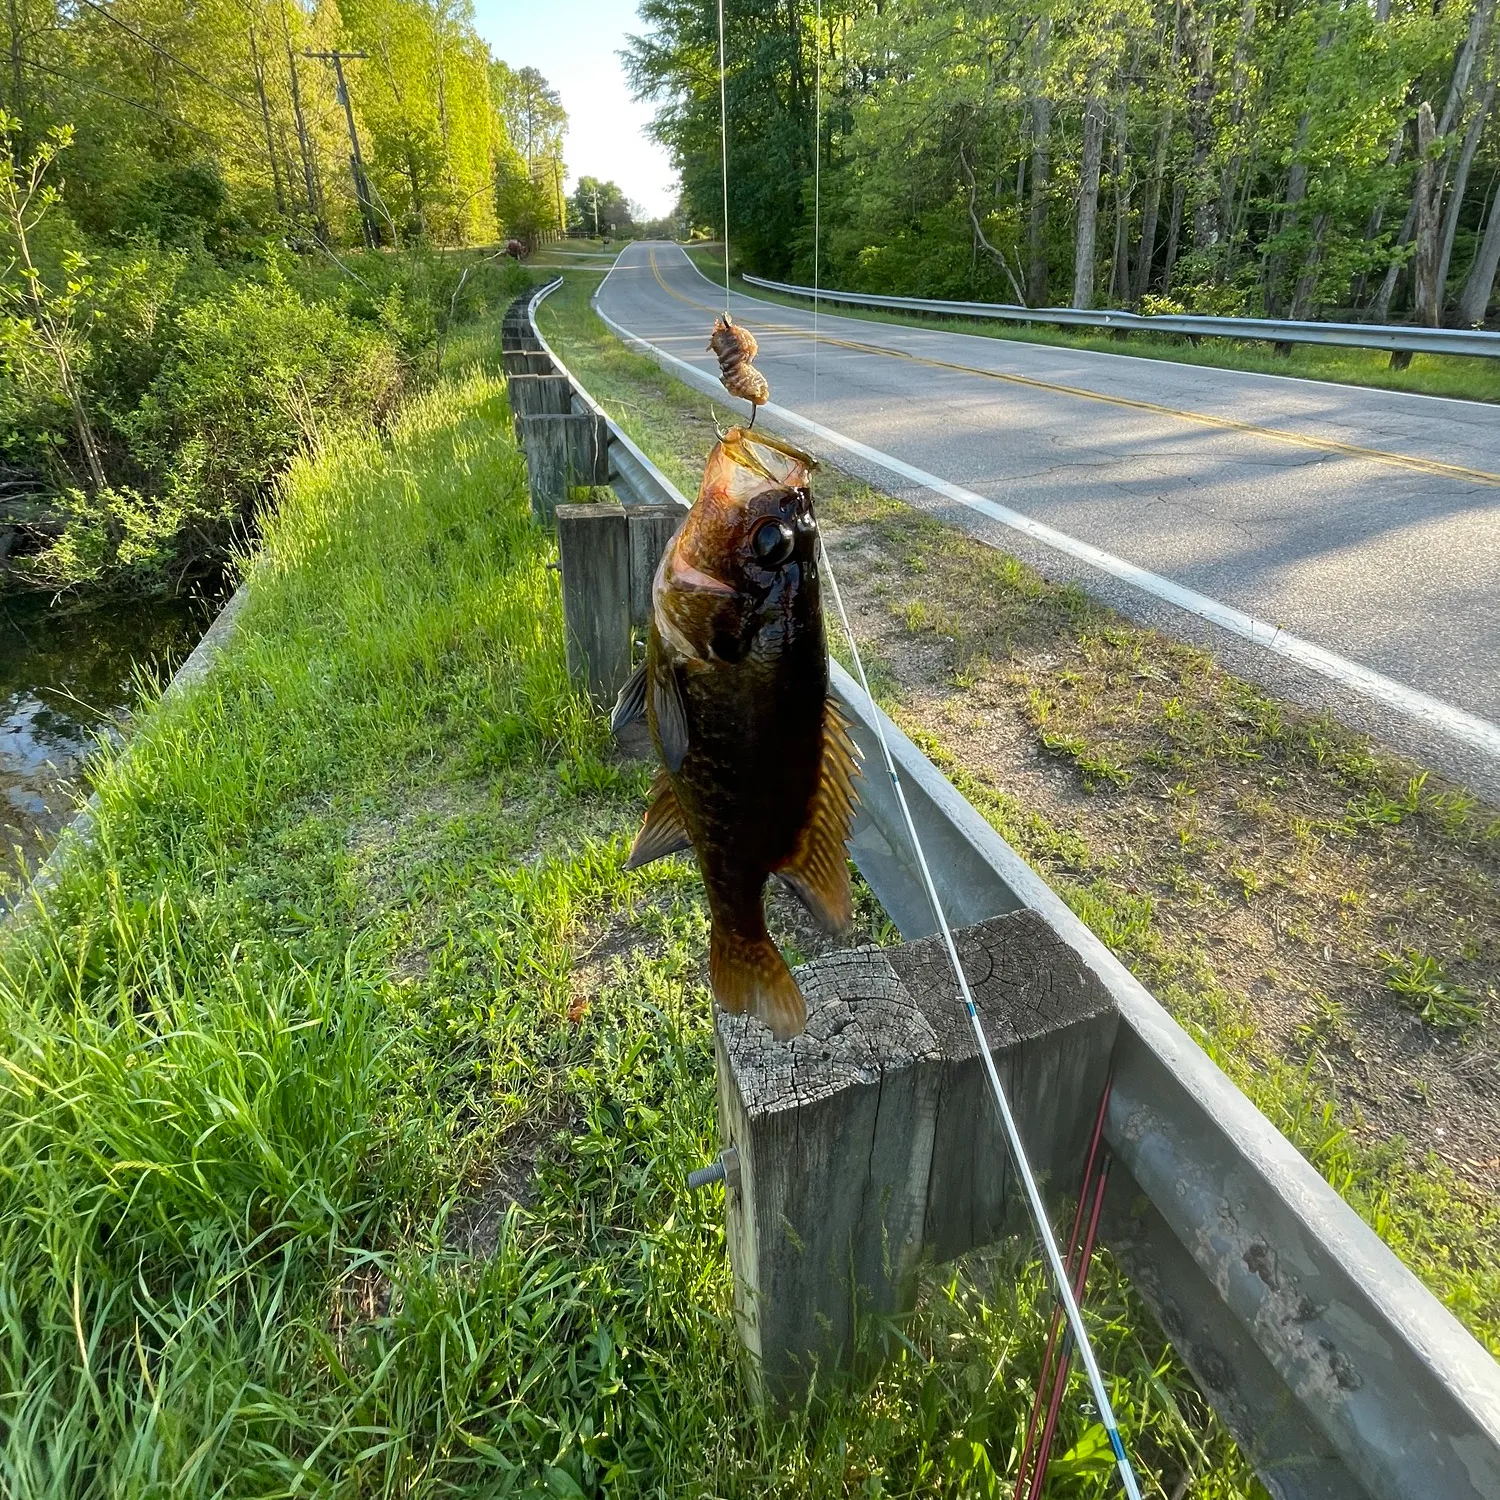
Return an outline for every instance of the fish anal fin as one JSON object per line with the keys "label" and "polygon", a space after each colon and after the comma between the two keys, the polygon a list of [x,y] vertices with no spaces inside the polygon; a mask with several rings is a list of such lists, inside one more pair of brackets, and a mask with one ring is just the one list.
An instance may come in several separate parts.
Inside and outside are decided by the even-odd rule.
{"label": "fish anal fin", "polygon": [[618,736],[624,728],[644,717],[646,708],[647,664],[643,661],[629,677],[619,693],[611,715],[611,730]]}
{"label": "fish anal fin", "polygon": [[634,870],[665,856],[690,848],[691,840],[676,793],[665,773],[658,773],[652,788],[652,799],[624,867],[628,870]]}
{"label": "fish anal fin", "polygon": [[680,770],[688,750],[688,729],[686,712],[676,670],[665,666],[650,675],[650,687],[658,746],[666,768],[673,773]]}
{"label": "fish anal fin", "polygon": [[747,937],[724,929],[716,922],[712,930],[710,945],[710,978],[717,1004],[729,1014],[751,1014],[768,1027],[779,1040],[803,1033],[806,1023],[806,1004],[799,988],[776,945],[764,932],[758,937]]}
{"label": "fish anal fin", "polygon": [[846,930],[852,919],[852,902],[846,850],[858,797],[853,784],[858,773],[858,752],[849,734],[845,719],[831,702],[825,709],[823,756],[818,785],[794,853],[775,872],[792,889],[824,928],[837,934]]}

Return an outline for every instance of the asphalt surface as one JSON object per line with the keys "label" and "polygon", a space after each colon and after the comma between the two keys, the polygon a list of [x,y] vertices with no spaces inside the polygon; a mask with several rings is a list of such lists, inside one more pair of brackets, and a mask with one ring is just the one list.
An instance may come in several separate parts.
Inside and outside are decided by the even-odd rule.
{"label": "asphalt surface", "polygon": [[[755,333],[774,404],[1218,602],[1229,605],[1491,725],[1500,724],[1500,411],[1489,405],[1022,343],[820,313],[815,342],[813,313],[735,293],[729,310]],[[1213,647],[1236,669],[1313,707],[1322,707],[1500,801],[1500,757],[1338,680],[1283,659],[879,465],[788,427],[789,435],[833,461],[1037,564],[1052,578],[1070,577],[1136,618]],[[713,376],[718,366],[704,345],[725,297],[674,244],[634,244],[626,248],[597,295],[598,310],[630,333]],[[726,417],[740,418],[739,404],[724,397]]]}

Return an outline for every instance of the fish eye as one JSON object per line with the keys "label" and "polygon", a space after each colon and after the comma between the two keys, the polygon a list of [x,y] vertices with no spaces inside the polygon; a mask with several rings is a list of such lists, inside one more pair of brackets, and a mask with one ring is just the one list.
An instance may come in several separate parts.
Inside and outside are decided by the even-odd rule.
{"label": "fish eye", "polygon": [[792,528],[780,519],[770,518],[761,523],[754,532],[751,539],[752,550],[760,563],[769,567],[779,567],[791,557],[795,544],[795,537]]}

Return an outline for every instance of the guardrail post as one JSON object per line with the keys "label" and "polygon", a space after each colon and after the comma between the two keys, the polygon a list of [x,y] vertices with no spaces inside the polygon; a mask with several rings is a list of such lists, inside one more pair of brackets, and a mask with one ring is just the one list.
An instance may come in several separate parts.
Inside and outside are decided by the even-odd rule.
{"label": "guardrail post", "polygon": [[[762,1400],[796,1401],[817,1367],[844,1366],[858,1353],[860,1317],[910,1311],[923,1258],[950,1259],[1025,1226],[1025,1202],[1012,1187],[1005,1143],[940,939],[889,949],[859,949],[828,955],[797,971],[810,1010],[806,1035],[781,1043],[749,1018],[717,1015],[715,1036],[720,1122],[725,1149],[733,1149],[737,1180],[726,1180],[726,1209],[737,1322]],[[1068,1192],[1076,1186],[1115,1036],[1118,1015],[1105,989],[1038,915],[1028,911],[994,919],[956,934],[990,1044],[1035,1169]]]}
{"label": "guardrail post", "polygon": [[512,413],[515,418],[544,414],[567,414],[571,409],[572,395],[571,384],[567,377],[559,374],[518,374],[510,377],[508,387]]}
{"label": "guardrail post", "polygon": [[524,350],[510,350],[502,353],[504,375],[508,377],[528,374],[549,375],[558,373],[552,358],[544,353],[536,353]]}
{"label": "guardrail post", "polygon": [[601,710],[612,705],[631,670],[631,639],[629,605],[629,542],[625,508],[613,503],[558,504],[556,513],[568,669],[575,682]]}
{"label": "guardrail post", "polygon": [[629,532],[629,588],[631,621],[633,626],[644,627],[649,620],[654,577],[666,546],[682,523],[686,513],[678,506],[671,504],[636,505],[626,507]]}
{"label": "guardrail post", "polygon": [[591,412],[550,412],[518,416],[517,424],[527,461],[533,514],[545,524],[550,524],[557,506],[567,501],[569,487],[602,485],[607,482],[607,424]]}

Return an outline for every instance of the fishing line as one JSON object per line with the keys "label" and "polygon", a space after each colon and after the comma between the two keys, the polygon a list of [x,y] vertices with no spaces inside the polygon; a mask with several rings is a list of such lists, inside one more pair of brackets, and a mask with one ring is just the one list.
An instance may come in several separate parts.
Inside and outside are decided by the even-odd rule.
{"label": "fishing line", "polygon": [[821,135],[821,84],[822,64],[821,41],[821,0],[816,0],[815,11],[815,101],[814,172],[815,200],[813,278],[813,366],[812,402],[815,408],[818,402],[819,298],[820,199]]}
{"label": "fishing line", "polygon": [[731,295],[727,158],[727,114],[725,72],[724,7],[723,0],[718,0],[719,87],[721,106],[721,177],[723,196],[724,276],[725,294],[725,315],[728,316]]}
{"label": "fishing line", "polygon": [[839,618],[848,641],[856,674],[870,708],[870,718],[916,859],[927,900],[937,921],[1010,1149],[1025,1191],[1064,1314],[1089,1381],[1098,1413],[1109,1440],[1127,1500],[1142,1500],[1138,1484],[1124,1447],[1092,1345],[1053,1234],[1049,1218],[985,1035],[978,1012],[885,734],[881,714],[868,681],[854,633],[830,561],[826,545],[820,545],[823,566]]}

